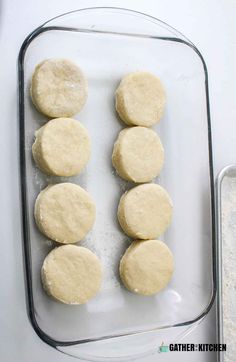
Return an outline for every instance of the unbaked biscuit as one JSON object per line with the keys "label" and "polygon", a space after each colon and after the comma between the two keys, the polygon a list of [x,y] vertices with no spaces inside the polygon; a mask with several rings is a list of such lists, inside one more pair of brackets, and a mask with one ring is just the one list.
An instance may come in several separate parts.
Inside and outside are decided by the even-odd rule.
{"label": "unbaked biscuit", "polygon": [[49,175],[64,176],[72,176],[80,173],[86,164],[90,156],[91,149],[91,145],[88,133],[84,126],[79,121],[69,118],[58,118],[50,121],[36,132],[36,138],[32,147],[32,151],[34,159],[39,168],[45,173]]}
{"label": "unbaked biscuit", "polygon": [[33,74],[30,91],[32,100],[37,109],[42,113],[49,117],[55,118],[60,117],[71,117],[80,111],[84,105],[87,99],[87,89],[88,87],[86,78],[80,68],[75,64],[69,60],[65,59],[47,59],[37,65]]}
{"label": "unbaked biscuit", "polygon": [[162,168],[164,161],[164,149],[157,133],[150,129],[138,126],[139,127],[134,127],[126,128],[120,132],[117,140],[115,143],[112,156],[112,162],[118,173],[125,180],[141,183],[152,181],[157,176],[158,176]]}
{"label": "unbaked biscuit", "polygon": [[135,187],[122,195],[119,204],[117,213],[119,222],[122,228],[127,235],[134,238],[147,240],[148,239],[153,239],[163,234],[170,224],[172,217],[172,208],[173,210],[172,202],[166,190],[158,184],[144,184]]}
{"label": "unbaked biscuit", "polygon": [[161,241],[158,240],[138,241],[133,242],[129,248],[126,251],[120,262],[120,276],[125,287],[129,290],[137,294],[146,295],[146,296],[155,294],[166,287],[172,276],[174,268],[174,258],[168,246]]}
{"label": "unbaked biscuit", "polygon": [[159,78],[152,74],[144,71],[140,71],[131,73],[124,77],[121,82],[116,91],[116,109],[121,119],[128,125],[135,125],[149,127],[160,121],[160,120],[163,115],[166,102],[166,96],[164,88]]}
{"label": "unbaked biscuit", "polygon": [[72,245],[65,245],[53,249],[45,258],[41,271],[42,284],[46,292],[55,299],[66,304],[83,304],[87,302],[97,294],[100,289],[102,280],[102,270],[101,263],[97,256],[88,249],[83,247]]}
{"label": "unbaked biscuit", "polygon": [[74,243],[80,241],[88,232],[93,226],[95,219],[95,205],[90,195],[81,187],[75,184],[69,183],[58,183],[60,184],[51,185],[41,191],[36,200],[34,214],[36,223],[40,231],[49,238],[60,243]]}

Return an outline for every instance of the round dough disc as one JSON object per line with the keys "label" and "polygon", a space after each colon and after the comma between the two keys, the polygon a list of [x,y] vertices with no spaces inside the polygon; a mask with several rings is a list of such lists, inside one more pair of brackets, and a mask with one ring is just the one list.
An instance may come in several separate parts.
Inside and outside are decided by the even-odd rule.
{"label": "round dough disc", "polygon": [[80,111],[86,102],[87,96],[87,82],[80,68],[75,64],[69,60],[63,59],[47,59],[37,65],[32,77],[31,88],[31,98],[37,109],[42,113],[52,118],[61,117],[71,117]]}
{"label": "round dough disc", "polygon": [[121,131],[114,146],[112,157],[112,162],[118,173],[123,179],[139,183],[148,182],[160,174],[164,161],[164,150],[159,137],[154,131],[145,127],[130,127],[132,128],[127,128]]}
{"label": "round dough disc", "polygon": [[141,239],[152,239],[157,237],[164,233],[171,221],[172,217],[172,202],[168,194],[164,188],[156,184],[144,184],[135,187],[124,194],[121,197],[118,208],[118,219],[121,226],[125,233],[131,237]]}
{"label": "round dough disc", "polygon": [[166,101],[166,97],[164,88],[159,78],[150,73],[141,71],[143,72],[135,72],[129,74],[123,78],[116,92],[116,109],[121,119],[128,125],[136,125],[150,127],[156,123],[159,122],[163,114]]}
{"label": "round dough disc", "polygon": [[58,247],[52,250],[45,259],[41,271],[42,283],[45,290],[48,294],[57,300],[66,304],[83,304],[87,302],[97,294],[101,286],[102,276],[102,271],[101,264],[97,256],[88,249],[86,248],[73,245],[63,245],[65,246]]}
{"label": "round dough disc", "polygon": [[83,168],[89,159],[91,147],[88,133],[84,126],[79,121],[68,118],[58,118],[50,121],[36,132],[36,139],[32,147],[32,151],[34,159],[39,168],[46,174],[60,176],[72,176],[78,174]]}
{"label": "round dough disc", "polygon": [[82,188],[76,184],[68,183],[59,183],[61,184],[50,185],[42,191],[41,191],[36,200],[34,213],[36,222],[41,232],[49,238],[60,243],[74,243],[80,241],[88,232],[93,226],[95,219],[95,205],[89,194]]}
{"label": "round dough disc", "polygon": [[146,296],[155,294],[166,287],[172,276],[174,268],[174,258],[168,246],[161,241],[157,240],[149,240],[147,241],[134,241],[126,251],[120,262],[120,276],[125,287],[129,290],[135,293]]}

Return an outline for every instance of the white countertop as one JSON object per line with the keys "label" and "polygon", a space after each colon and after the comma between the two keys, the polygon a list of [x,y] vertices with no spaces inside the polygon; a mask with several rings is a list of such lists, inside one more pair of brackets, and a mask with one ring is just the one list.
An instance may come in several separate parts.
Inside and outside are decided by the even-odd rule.
{"label": "white countertop", "polygon": [[[10,1],[2,0],[0,4],[0,44],[2,60],[0,67],[1,80],[0,87],[1,120],[0,125],[0,162],[2,171],[0,192],[1,208],[1,229],[0,278],[1,293],[0,310],[0,352],[1,360],[5,362],[47,362],[72,361],[72,358],[54,350],[39,339],[33,330],[28,320],[26,313],[22,256],[21,245],[21,228],[19,194],[17,100],[17,85],[16,62],[20,46],[25,37],[36,27],[50,18],[65,12],[82,7],[88,7],[91,1],[63,0],[20,1],[14,0]],[[215,174],[225,165],[235,162],[236,138],[236,109],[235,105],[236,61],[235,41],[236,27],[235,19],[236,15],[236,4],[234,0],[215,1],[211,0],[180,0],[176,2],[169,0],[137,0],[128,2],[124,0],[102,1],[97,1],[98,5],[129,7],[152,15],[168,23],[183,33],[192,40],[202,53],[208,66],[209,78]],[[184,338],[185,343],[215,343],[216,339],[215,310],[213,309],[201,325],[196,328],[193,332]],[[216,361],[216,355],[212,352],[174,352],[153,355],[142,360],[148,362],[159,360],[172,361]]]}

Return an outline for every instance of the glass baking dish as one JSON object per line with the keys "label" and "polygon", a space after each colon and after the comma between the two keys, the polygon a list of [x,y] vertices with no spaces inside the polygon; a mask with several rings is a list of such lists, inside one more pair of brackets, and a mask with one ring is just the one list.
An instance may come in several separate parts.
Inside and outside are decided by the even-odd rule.
{"label": "glass baking dish", "polygon": [[[173,327],[189,325],[201,319],[211,307],[215,294],[215,251],[213,174],[207,68],[202,56],[196,47],[179,32],[157,19],[134,11],[116,8],[88,8],[65,14],[49,21],[31,33],[22,44],[19,56],[19,104],[20,150],[23,238],[28,309],[31,322],[36,332],[44,341],[58,349],[78,344]],[[137,70],[147,70],[159,76],[165,85],[168,100],[165,115],[159,124],[154,128],[160,136],[165,149],[165,165],[160,177],[156,181],[168,190],[174,205],[174,217],[170,228],[160,239],[167,243],[173,252],[175,260],[175,271],[172,281],[165,290],[153,297],[144,297],[131,294],[121,285],[118,274],[118,266],[120,258],[130,242],[118,226],[116,214],[118,202],[122,193],[132,185],[120,179],[113,170],[111,163],[112,148],[119,131],[125,126],[117,117],[114,106],[114,93],[123,75]],[[97,218],[94,228],[80,244],[89,248],[99,256],[103,264],[104,278],[102,289],[98,296],[85,305],[69,306],[58,303],[47,296],[41,287],[40,269],[45,256],[56,245],[40,233],[35,225],[33,214],[34,203],[37,195],[47,184],[64,181],[76,182],[90,192],[97,205]],[[53,57],[68,58],[77,63],[86,74],[89,84],[89,98],[83,110],[75,117],[87,127],[92,141],[92,156],[84,172],[76,178],[47,177],[39,171],[32,160],[31,151],[35,131],[47,121],[32,105],[29,94],[30,80],[35,66],[44,59]]]}

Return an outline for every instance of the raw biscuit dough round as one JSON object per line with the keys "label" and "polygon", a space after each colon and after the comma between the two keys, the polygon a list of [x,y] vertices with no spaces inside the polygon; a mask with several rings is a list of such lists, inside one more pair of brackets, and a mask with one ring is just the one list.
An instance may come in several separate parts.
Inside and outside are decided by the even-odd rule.
{"label": "raw biscuit dough round", "polygon": [[164,162],[164,150],[159,137],[156,132],[148,128],[138,126],[124,129],[120,132],[117,140],[115,143],[112,156],[112,162],[118,173],[123,179],[139,183],[149,182],[159,175]]}
{"label": "raw biscuit dough round", "polygon": [[36,132],[36,138],[32,147],[32,151],[34,159],[39,168],[46,174],[60,176],[72,176],[80,173],[90,157],[91,147],[89,136],[87,131],[83,125],[79,121],[69,118],[57,118],[48,122]]}
{"label": "raw biscuit dough round", "polygon": [[75,64],[69,60],[65,59],[47,59],[37,65],[33,74],[32,79],[30,92],[33,103],[39,111],[49,117],[55,118],[58,117],[71,117],[80,111],[86,102],[87,96],[87,89],[88,87],[86,78],[80,68]]}
{"label": "raw biscuit dough round", "polygon": [[120,200],[118,208],[118,219],[121,226],[125,233],[131,237],[144,240],[153,239],[163,234],[170,224],[172,217],[172,208],[173,210],[172,202],[166,190],[158,184],[143,184],[138,186],[137,186],[123,194]]}
{"label": "raw biscuit dough round", "polygon": [[160,121],[160,120],[163,115],[166,102],[166,96],[164,88],[159,78],[152,74],[144,71],[140,71],[131,73],[124,77],[121,82],[116,91],[116,109],[120,117],[126,124],[131,126],[134,125],[149,127]]}
{"label": "raw biscuit dough round", "polygon": [[40,192],[36,200],[34,213],[37,226],[41,232],[49,238],[60,243],[74,243],[80,241],[88,232],[93,226],[95,219],[95,205],[90,195],[81,187],[75,184],[69,183],[58,183],[60,184],[50,185]]}
{"label": "raw biscuit dough round", "polygon": [[120,276],[123,283],[126,288],[134,293],[147,296],[155,294],[166,287],[172,276],[174,268],[174,259],[172,253],[166,244],[158,240],[140,241],[138,240],[133,242],[129,248],[126,251],[120,262]]}
{"label": "raw biscuit dough round", "polygon": [[97,256],[87,248],[73,245],[65,245],[53,249],[45,258],[41,271],[42,284],[47,294],[51,296],[57,300],[66,304],[83,304],[87,302],[97,294],[100,289],[102,280],[102,270],[101,263]]}

